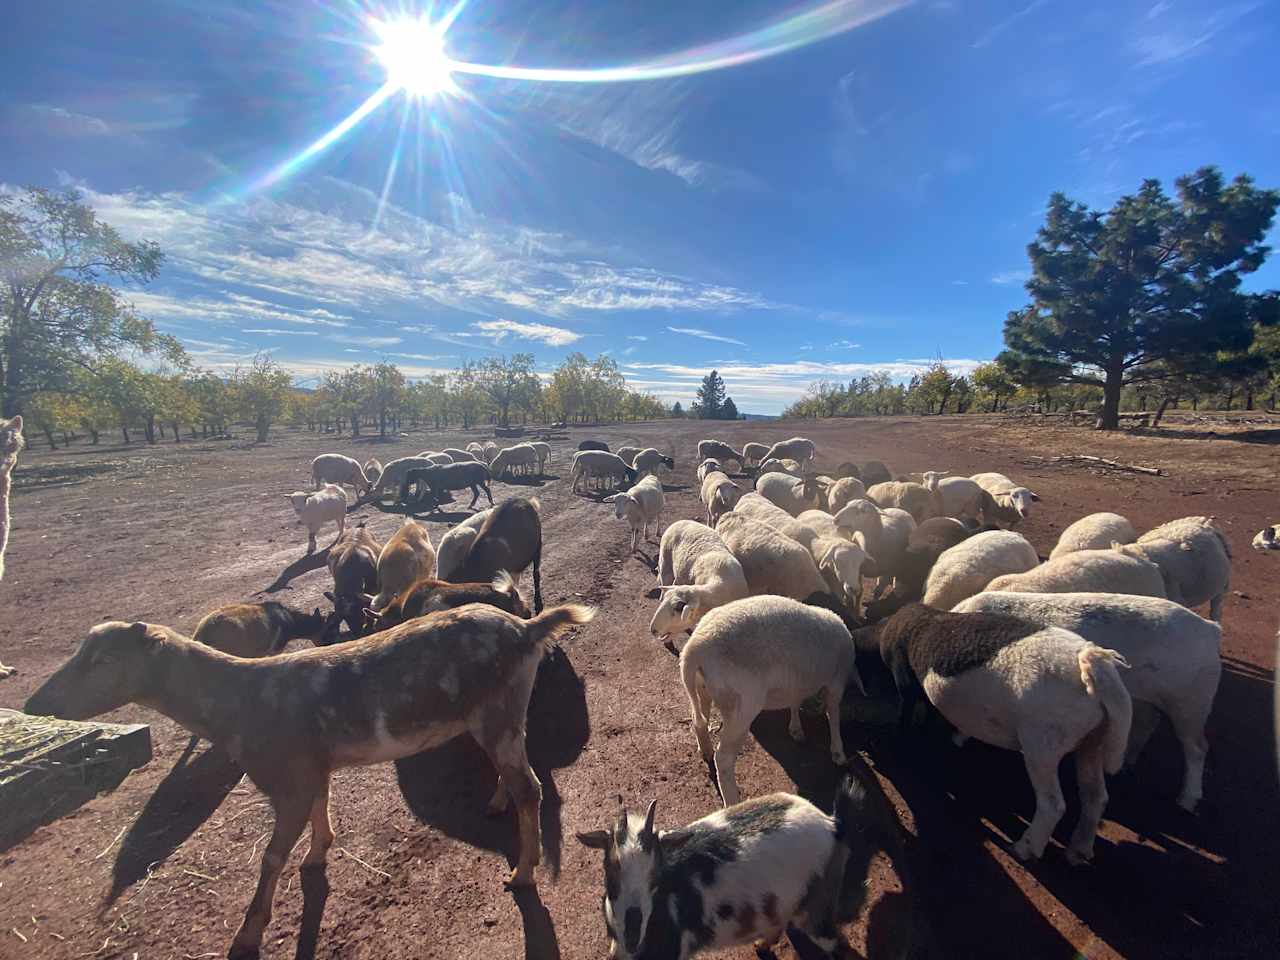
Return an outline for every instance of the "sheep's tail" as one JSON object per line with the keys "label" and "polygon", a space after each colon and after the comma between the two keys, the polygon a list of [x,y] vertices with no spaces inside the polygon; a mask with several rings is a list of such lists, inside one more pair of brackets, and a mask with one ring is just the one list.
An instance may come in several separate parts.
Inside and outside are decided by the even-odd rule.
{"label": "sheep's tail", "polygon": [[1113,774],[1119,771],[1123,765],[1132,722],[1132,703],[1130,695],[1119,674],[1119,668],[1129,668],[1127,661],[1118,652],[1089,643],[1080,650],[1078,657],[1081,679],[1088,695],[1099,699],[1106,715],[1103,737],[1104,764],[1107,772]]}
{"label": "sheep's tail", "polygon": [[1215,522],[1216,517],[1207,517],[1207,525],[1219,540],[1227,557],[1232,559],[1232,553],[1230,543],[1222,530],[1218,528]]}
{"label": "sheep's tail", "polygon": [[700,645],[687,643],[679,653],[679,665],[681,680],[689,698],[691,708],[701,721],[704,727],[709,725],[711,717],[702,714],[700,688],[705,688],[706,679],[703,667]]}
{"label": "sheep's tail", "polygon": [[528,635],[534,643],[546,648],[572,626],[589,623],[596,616],[596,608],[587,605],[574,603],[553,607],[525,622]]}

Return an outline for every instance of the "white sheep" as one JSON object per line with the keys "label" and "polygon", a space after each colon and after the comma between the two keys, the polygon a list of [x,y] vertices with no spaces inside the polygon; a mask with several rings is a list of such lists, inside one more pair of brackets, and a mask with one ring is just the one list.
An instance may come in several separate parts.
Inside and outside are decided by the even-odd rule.
{"label": "white sheep", "polygon": [[722,515],[715,529],[724,543],[741,564],[751,595],[772,595],[788,597],[800,601],[811,601],[830,594],[827,583],[819,571],[808,549],[793,539],[765,524],[734,511]]}
{"label": "white sheep", "polygon": [[752,491],[744,494],[734,506],[734,511],[765,523],[779,530],[783,528],[795,518],[759,494]]}
{"label": "white sheep", "polygon": [[576,493],[581,482],[586,489],[592,478],[606,478],[615,484],[620,482],[635,483],[636,471],[630,467],[617,455],[607,451],[585,450],[574,454],[571,471],[572,481],[571,490]]}
{"label": "white sheep", "polygon": [[990,592],[1043,593],[1066,593],[1089,592],[1123,594],[1165,598],[1165,588],[1160,569],[1157,565],[1141,558],[1127,556],[1113,549],[1078,551],[1062,555],[1025,572],[1002,575],[991,580],[984,589]]}
{"label": "white sheep", "polygon": [[825,491],[817,478],[812,476],[799,478],[780,473],[769,473],[758,478],[755,487],[755,492],[795,517],[806,510],[820,509],[826,506],[827,500]]}
{"label": "white sheep", "polygon": [[1191,608],[1209,600],[1210,606],[1210,619],[1220,623],[1224,599],[1229,587],[1231,568],[1231,551],[1225,536],[1208,517],[1186,517],[1160,526],[1139,537],[1136,543],[1117,545],[1115,549],[1130,556],[1139,557],[1155,563],[1161,570],[1168,599]]}
{"label": "white sheep", "polygon": [[1041,857],[1066,808],[1058,775],[1059,763],[1069,753],[1074,753],[1082,810],[1065,855],[1073,865],[1091,859],[1097,826],[1108,800],[1104,774],[1121,769],[1132,722],[1132,701],[1117,668],[1127,666],[1122,656],[1059,627],[1044,627],[1012,617],[988,613],[950,613],[913,603],[878,626],[857,631],[859,648],[877,645],[903,700],[903,718],[908,717],[922,693],[960,733],[998,747],[1021,752],[1037,800],[1032,823],[1011,849],[1022,860]]}
{"label": "white sheep", "polygon": [[756,471],[757,482],[766,475],[772,473],[780,473],[795,477],[804,477],[806,473],[802,465],[797,461],[789,458],[785,459],[770,458],[761,462]]}
{"label": "white sheep", "polygon": [[1184,777],[1177,804],[1193,812],[1203,795],[1203,775],[1208,746],[1205,728],[1219,684],[1221,672],[1221,627],[1166,599],[1098,593],[1034,594],[1000,594],[982,593],[959,604],[956,611],[1002,613],[1045,626],[1058,626],[1123,656],[1131,668],[1120,675],[1135,704],[1126,762],[1135,763],[1158,720],[1156,710],[1168,716],[1184,753]]}
{"label": "white sheep", "polygon": [[719,471],[724,473],[720,461],[714,458],[707,458],[701,462],[696,471],[696,476],[700,485],[708,473]]}
{"label": "white sheep", "polygon": [[771,459],[793,459],[803,466],[814,461],[816,454],[816,446],[812,440],[800,437],[794,437],[787,440],[774,443],[762,457],[761,462]]}
{"label": "white sheep", "polygon": [[487,463],[492,461],[497,455],[499,451],[498,445],[493,440],[488,440],[483,443],[482,448],[482,460]]}
{"label": "white sheep", "polygon": [[651,523],[654,527],[656,536],[660,523],[660,516],[664,506],[664,496],[661,483],[655,476],[647,476],[623,493],[617,494],[614,501],[616,519],[628,521],[631,531],[631,549],[633,553],[637,548],[640,538],[649,539],[648,529]]}
{"label": "white sheep", "polygon": [[496,479],[509,472],[513,474],[519,469],[526,473],[530,472],[538,462],[539,458],[537,450],[530,443],[520,443],[502,450],[496,455],[489,465],[492,476]]}
{"label": "white sheep", "polygon": [[1011,526],[1030,516],[1032,503],[1040,501],[1040,497],[1029,489],[1016,484],[1006,476],[997,472],[987,472],[974,475],[970,478],[990,494],[994,502],[996,516],[987,518],[987,522],[993,522]]}
{"label": "white sheep", "polygon": [[383,471],[383,467],[380,461],[376,458],[371,458],[363,464],[362,469],[370,485],[377,483]]}
{"label": "white sheep", "polygon": [[432,460],[415,456],[399,458],[389,461],[385,466],[378,480],[373,486],[368,495],[368,499],[377,499],[383,496],[388,490],[397,495],[406,476],[410,470],[420,469],[436,465]]}
{"label": "white sheep", "polygon": [[316,535],[326,522],[336,522],[339,538],[344,531],[348,504],[345,492],[342,487],[328,482],[316,492],[299,491],[285,496],[291,503],[300,523],[308,529],[308,555],[317,549]]}
{"label": "white sheep", "polygon": [[1034,569],[1040,562],[1033,546],[1022,535],[1008,531],[987,531],[973,536],[944,551],[933,566],[926,581],[923,602],[937,610],[950,610],[959,602],[984,590],[991,581],[1005,574],[1022,573]]}
{"label": "white sheep", "polygon": [[704,506],[707,525],[713,527],[724,513],[734,508],[743,491],[724,473],[716,471],[707,474],[702,482],[700,496]]}
{"label": "white sheep", "polygon": [[831,515],[821,510],[807,511],[775,528],[808,549],[819,571],[824,578],[831,593],[842,598],[846,606],[856,615],[861,611],[863,577],[876,575],[877,571],[865,548],[864,534],[855,532],[850,541],[841,536]]}
{"label": "white sheep", "polygon": [[479,460],[485,463],[486,459],[484,452],[484,445],[475,441],[467,443],[465,449]]}
{"label": "white sheep", "polygon": [[450,448],[446,447],[442,452],[450,457],[454,463],[467,462],[480,462],[480,457],[474,452],[468,449]]}
{"label": "white sheep", "polygon": [[877,597],[895,581],[906,560],[910,538],[916,527],[913,517],[905,511],[892,508],[882,510],[868,499],[852,500],[833,517],[840,536],[851,540],[857,532],[862,534],[865,548],[873,559],[879,578],[875,591]]}
{"label": "white sheep", "polygon": [[741,469],[744,462],[744,456],[726,443],[718,440],[701,440],[697,446],[697,456],[699,461],[710,458],[714,458],[727,465],[731,461],[737,463]]}
{"label": "white sheep", "polygon": [[864,499],[866,494],[866,488],[859,478],[846,477],[835,480],[826,490],[827,503],[826,508],[828,512],[834,515],[850,502],[856,499]]}
{"label": "white sheep", "polygon": [[341,454],[332,453],[316,456],[312,462],[312,476],[315,490],[319,491],[326,482],[339,485],[348,484],[354,487],[357,498],[366,494],[372,485],[360,463],[352,458]]}
{"label": "white sheep", "polygon": [[1050,560],[1077,551],[1107,549],[1114,543],[1125,544],[1134,542],[1137,538],[1137,532],[1126,518],[1115,513],[1099,512],[1081,518],[1064,529],[1050,555]]}
{"label": "white sheep", "polygon": [[539,476],[545,476],[546,464],[553,460],[552,453],[552,449],[549,443],[542,441],[533,441],[529,443],[537,453],[538,461],[538,468]]}
{"label": "white sheep", "polygon": [[680,520],[671,524],[663,533],[660,544],[657,582],[664,594],[650,624],[651,634],[666,641],[672,634],[693,628],[708,611],[731,601],[747,597],[749,590],[742,566],[715,531],[694,520]]}
{"label": "white sheep", "polygon": [[623,446],[613,451],[630,466],[635,466],[634,462],[636,457],[644,448],[633,446]]}
{"label": "white sheep", "polygon": [[476,513],[447,531],[441,539],[437,548],[437,577],[442,580],[448,580],[461,565],[480,530],[494,508],[490,508]]}
{"label": "white sheep", "polygon": [[1260,552],[1265,552],[1271,550],[1280,549],[1280,539],[1277,538],[1277,531],[1280,530],[1280,525],[1270,525],[1261,529],[1252,542],[1252,548]]}
{"label": "white sheep", "polygon": [[[804,739],[798,708],[811,696],[822,692],[829,725],[831,759],[838,767],[847,763],[841,733],[841,701],[850,682],[864,694],[850,631],[835,613],[780,596],[757,596],[720,606],[702,618],[680,655],[680,675],[691,705],[693,730],[703,759],[714,765],[723,802],[728,806],[740,801],[735,774],[736,758],[756,716],[763,710],[784,709],[790,710],[789,732],[796,741]],[[722,714],[718,746],[712,747],[709,726],[713,706]]]}
{"label": "white sheep", "polygon": [[932,517],[942,515],[943,504],[939,494],[921,484],[908,481],[890,481],[874,484],[866,489],[866,498],[882,509],[893,508],[901,509],[911,514],[917,524]]}
{"label": "white sheep", "polygon": [[741,464],[745,467],[751,467],[758,466],[763,460],[769,449],[768,445],[756,442],[749,442],[743,445],[742,453],[744,458]]}
{"label": "white sheep", "polygon": [[631,464],[639,476],[648,473],[657,475],[660,468],[664,467],[669,470],[673,470],[675,465],[674,458],[662,454],[655,448],[646,448],[638,453]]}
{"label": "white sheep", "polygon": [[923,486],[935,495],[935,515],[961,519],[970,519],[994,522],[995,510],[991,495],[973,480],[965,477],[946,477],[937,472],[925,472],[923,476]]}
{"label": "white sheep", "polygon": [[439,451],[426,450],[418,453],[417,458],[427,461],[430,465],[444,466],[452,464],[454,461],[452,456],[446,453]]}

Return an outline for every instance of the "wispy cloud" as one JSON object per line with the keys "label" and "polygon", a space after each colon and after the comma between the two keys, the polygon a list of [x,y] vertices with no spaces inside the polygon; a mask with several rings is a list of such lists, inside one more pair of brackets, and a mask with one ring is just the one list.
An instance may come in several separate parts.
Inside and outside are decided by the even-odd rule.
{"label": "wispy cloud", "polygon": [[429,361],[435,360],[454,359],[455,355],[430,355],[406,352],[393,352],[388,354],[388,356],[396,358]]}
{"label": "wispy cloud", "polygon": [[995,24],[982,33],[971,45],[975,49],[987,46],[1001,34],[1046,4],[1048,0],[1033,0],[1031,2]]}
{"label": "wispy cloud", "polygon": [[73,137],[98,137],[107,136],[113,133],[111,125],[101,118],[70,110],[60,106],[39,103],[18,105],[12,109],[27,124],[49,135]]}
{"label": "wispy cloud", "polygon": [[626,338],[627,340],[641,342],[645,342],[649,339],[647,336],[639,335],[628,335]]}
{"label": "wispy cloud", "polygon": [[715,334],[705,330],[697,328],[676,327],[668,326],[666,329],[671,332],[681,334],[706,340],[719,342],[742,346],[748,346],[745,342],[740,340]]}
{"label": "wispy cloud", "polygon": [[1131,44],[1137,59],[1135,67],[1142,68],[1172,63],[1204,52],[1215,37],[1261,6],[1259,2],[1242,3],[1218,7],[1207,14],[1170,14],[1173,4],[1160,2],[1151,7]]}
{"label": "wispy cloud", "polygon": [[393,346],[402,342],[402,338],[397,336],[373,336],[338,334],[331,334],[326,338],[335,342],[373,348]]}
{"label": "wispy cloud", "polygon": [[277,329],[265,328],[249,328],[239,331],[243,334],[248,334],[272,336],[288,335],[293,336],[318,336],[318,331]]}
{"label": "wispy cloud", "polygon": [[994,284],[1004,286],[1025,283],[1030,277],[1030,271],[1025,269],[1014,269],[1002,271],[992,275],[989,281]]}
{"label": "wispy cloud", "polygon": [[583,335],[567,329],[539,323],[524,323],[506,320],[479,321],[472,326],[479,331],[478,336],[486,337],[498,344],[510,335],[519,339],[538,341],[556,347],[569,345],[581,339]]}
{"label": "wispy cloud", "polygon": [[837,349],[859,349],[862,345],[845,339],[841,339],[833,342],[829,346],[830,348]]}
{"label": "wispy cloud", "polygon": [[248,322],[285,322],[304,326],[347,327],[352,319],[322,308],[288,306],[236,293],[226,293],[216,299],[211,293],[183,296],[146,291],[130,291],[127,295],[139,313],[162,324],[215,324],[238,325]]}

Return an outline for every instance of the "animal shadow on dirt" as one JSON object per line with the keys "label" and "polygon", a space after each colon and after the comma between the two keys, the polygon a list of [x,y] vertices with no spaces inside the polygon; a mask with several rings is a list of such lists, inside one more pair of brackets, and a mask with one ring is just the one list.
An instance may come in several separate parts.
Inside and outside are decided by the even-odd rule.
{"label": "animal shadow on dirt", "polygon": [[[497,777],[487,757],[470,736],[461,735],[441,746],[396,762],[398,784],[406,803],[416,818],[463,842],[489,850],[502,851],[513,865],[518,842],[513,811],[492,819],[483,813]],[[563,844],[562,803],[554,778],[554,770],[574,764],[591,736],[584,686],[564,650],[556,646],[541,663],[528,710],[527,747],[530,763],[542,784],[541,823],[544,865],[552,878],[559,876]],[[539,920],[541,905],[524,904],[521,908],[526,928],[554,946],[555,938],[549,919]],[[558,948],[530,954],[540,957],[558,956]]]}
{"label": "animal shadow on dirt", "polygon": [[192,758],[189,748],[160,783],[124,836],[113,866],[112,885],[104,906],[112,905],[123,892],[146,875],[149,865],[164,861],[204,824],[241,780],[243,773],[222,747],[212,746]]}
{"label": "animal shadow on dirt", "polygon": [[306,555],[294,561],[279,574],[274,582],[260,592],[267,594],[274,593],[288,587],[293,579],[311,571],[327,567],[331,546]]}
{"label": "animal shadow on dirt", "polygon": [[295,956],[296,960],[311,960],[315,957],[325,908],[330,891],[330,887],[325,867],[304,867],[299,870],[303,898],[303,907]]}
{"label": "animal shadow on dirt", "polygon": [[540,488],[549,482],[560,478],[553,476],[539,476],[529,475],[527,476],[511,476],[500,480],[495,477],[495,482],[511,486]]}
{"label": "animal shadow on dirt", "polygon": [[560,960],[561,955],[552,919],[546,906],[542,903],[536,887],[519,887],[512,890],[513,898],[521,915],[525,946],[525,960]]}

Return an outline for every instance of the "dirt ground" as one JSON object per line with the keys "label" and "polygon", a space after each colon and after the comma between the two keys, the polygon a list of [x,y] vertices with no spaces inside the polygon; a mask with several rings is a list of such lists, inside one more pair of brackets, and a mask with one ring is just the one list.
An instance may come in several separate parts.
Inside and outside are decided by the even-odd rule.
{"label": "dirt ground", "polygon": [[[846,931],[859,955],[963,957],[1275,957],[1280,943],[1276,765],[1271,716],[1276,622],[1273,585],[1278,558],[1248,549],[1257,529],[1280,518],[1280,475],[1271,430],[1102,437],[1085,429],[976,418],[717,424],[667,423],[570,430],[540,487],[495,485],[495,496],[537,493],[546,527],[543,582],[547,603],[583,598],[603,611],[543,664],[529,714],[530,755],[544,786],[544,855],[537,890],[514,896],[501,886],[515,851],[514,820],[482,815],[494,777],[478,748],[465,739],[397,763],[338,772],[331,806],[338,835],[327,873],[330,890],[300,889],[301,844],[282,880],[263,954],[331,958],[604,957],[599,855],[578,845],[573,834],[612,821],[621,800],[635,811],[657,796],[659,825],[681,824],[716,809],[718,797],[697,755],[675,661],[649,635],[651,566],[627,551],[627,532],[607,504],[569,493],[566,453],[587,436],[656,447],[675,456],[664,523],[701,514],[693,481],[695,443],[704,436],[768,441],[801,432],[817,441],[820,463],[878,458],[898,473],[936,468],[963,474],[998,469],[1028,484],[1044,501],[1022,530],[1045,555],[1066,523],[1100,508],[1124,512],[1141,530],[1182,515],[1215,515],[1233,545],[1235,574],[1225,612],[1224,673],[1211,726],[1206,798],[1198,816],[1185,815],[1174,805],[1182,758],[1166,728],[1136,769],[1114,777],[1094,864],[1071,869],[1055,844],[1041,863],[1023,867],[1005,851],[1032,814],[1034,799],[1018,755],[971,743],[958,750],[945,738],[850,720],[844,734],[856,771],[883,790],[910,835],[904,854],[871,862],[867,909]],[[27,451],[15,474],[14,529],[0,600],[0,659],[21,672],[0,684],[0,705],[18,707],[99,620],[140,618],[189,632],[204,612],[226,602],[268,595],[301,606],[321,605],[329,574],[304,562],[305,536],[281,494],[306,486],[311,456],[328,450],[383,458],[475,440],[478,431],[418,434],[389,443],[286,432],[262,448],[241,441]],[[188,734],[159,714],[131,705],[106,719],[151,722],[156,758],[117,787],[0,853],[0,958],[205,958],[223,955],[252,892],[271,819],[263,798],[220,751],[204,745],[187,754]],[[826,807],[835,781],[822,717],[806,716],[809,744],[792,744],[783,714],[760,717],[737,770],[744,795],[796,789]],[[1105,472],[1032,458],[1082,452],[1166,469],[1165,478]],[[365,506],[353,515],[385,538],[401,518]],[[1078,809],[1071,772],[1063,766],[1068,810],[1056,838],[1067,837]],[[448,523],[431,523],[437,541]]]}

